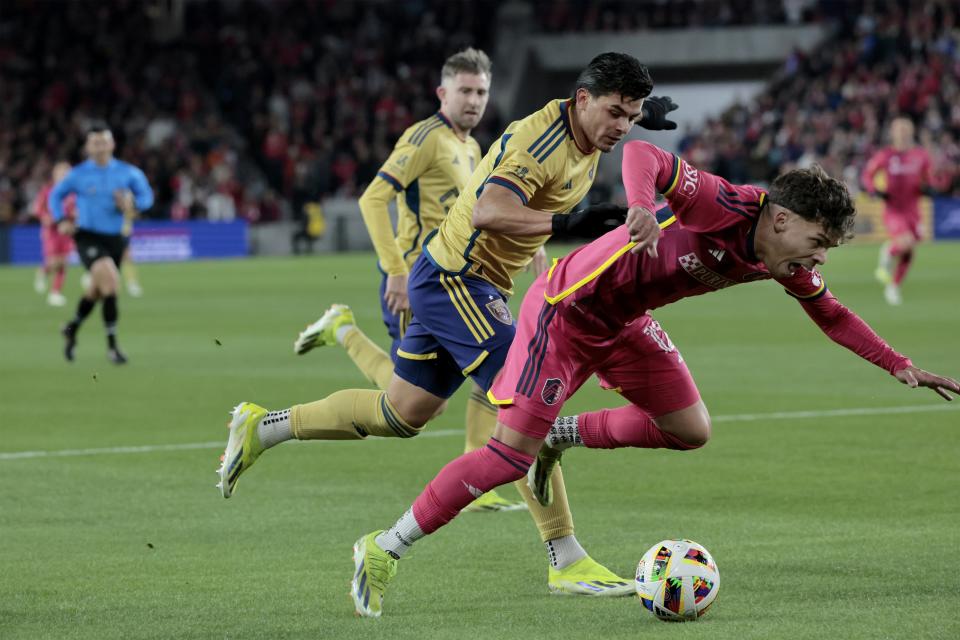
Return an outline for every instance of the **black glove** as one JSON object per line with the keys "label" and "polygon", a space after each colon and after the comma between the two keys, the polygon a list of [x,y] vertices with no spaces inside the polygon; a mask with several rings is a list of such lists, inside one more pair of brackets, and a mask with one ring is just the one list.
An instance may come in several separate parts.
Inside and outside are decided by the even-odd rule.
{"label": "black glove", "polygon": [[639,126],[649,130],[672,130],[677,129],[677,123],[667,119],[667,114],[679,108],[669,96],[657,97],[652,96],[645,99],[642,108],[642,116],[638,122]]}
{"label": "black glove", "polygon": [[885,201],[889,199],[889,195],[886,191],[876,190],[874,193],[875,196]]}
{"label": "black glove", "polygon": [[618,227],[625,222],[628,209],[617,205],[607,203],[594,205],[585,209],[566,214],[556,214],[552,216],[552,233],[554,237],[563,238],[595,239]]}

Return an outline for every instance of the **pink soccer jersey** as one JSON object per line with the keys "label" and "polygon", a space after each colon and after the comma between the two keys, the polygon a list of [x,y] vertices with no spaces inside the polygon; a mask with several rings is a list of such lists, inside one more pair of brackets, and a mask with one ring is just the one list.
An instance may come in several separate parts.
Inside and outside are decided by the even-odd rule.
{"label": "pink soccer jersey", "polygon": [[861,179],[864,189],[873,194],[876,189],[874,182],[876,176],[881,170],[885,172],[887,185],[886,189],[887,197],[885,205],[885,213],[912,218],[919,218],[919,198],[922,194],[922,187],[930,184],[931,160],[927,151],[920,147],[914,147],[905,151],[898,151],[891,146],[877,151],[869,160],[863,171]]}
{"label": "pink soccer jersey", "polygon": [[[767,193],[757,187],[732,184],[719,177],[693,167],[680,158],[643,141],[633,141],[624,146],[623,177],[630,206],[641,206],[653,211],[655,190],[663,192],[675,217],[662,223],[663,231],[658,246],[659,257],[653,258],[644,252],[634,253],[625,225],[580,248],[559,261],[550,272],[544,296],[570,324],[597,339],[607,335],[613,340],[626,324],[651,310],[687,297],[704,294],[738,284],[772,278],[753,250],[753,235]],[[820,272],[800,269],[792,276],[777,281],[803,305],[804,309],[830,338],[892,373],[908,365],[910,360],[894,351],[859,318],[829,293]]]}

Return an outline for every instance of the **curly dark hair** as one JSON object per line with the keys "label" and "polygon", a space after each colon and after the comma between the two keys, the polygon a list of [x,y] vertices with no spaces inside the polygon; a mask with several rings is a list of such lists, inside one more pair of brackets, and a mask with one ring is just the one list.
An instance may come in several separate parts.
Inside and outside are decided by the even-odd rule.
{"label": "curly dark hair", "polygon": [[581,87],[585,89],[593,96],[597,97],[618,93],[624,100],[635,100],[647,97],[652,91],[653,81],[647,68],[632,56],[622,53],[608,52],[597,55],[580,74],[573,89],[573,98]]}
{"label": "curly dark hair", "polygon": [[777,177],[773,182],[768,192],[769,201],[789,209],[807,220],[822,224],[826,233],[841,243],[852,238],[856,211],[850,194],[844,183],[829,176],[819,165],[815,164],[808,168],[791,170]]}

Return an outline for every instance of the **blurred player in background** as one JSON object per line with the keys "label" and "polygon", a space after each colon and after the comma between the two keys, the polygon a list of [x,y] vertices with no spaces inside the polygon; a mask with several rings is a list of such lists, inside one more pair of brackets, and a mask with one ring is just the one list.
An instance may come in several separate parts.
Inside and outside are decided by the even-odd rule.
{"label": "blurred player in background", "polygon": [[[391,380],[398,345],[411,319],[407,291],[408,272],[421,254],[421,243],[443,220],[482,157],[481,149],[470,133],[482,118],[489,98],[492,65],[484,52],[469,48],[448,58],[442,67],[441,84],[436,90],[441,106],[436,114],[409,127],[400,138],[390,156],[359,200],[360,209],[378,257],[381,274],[380,299],[383,321],[392,340],[391,354],[385,353],[357,327],[351,308],[336,303],[319,319],[304,330],[295,343],[295,353],[303,354],[318,346],[340,344],[368,379],[384,391]],[[496,408],[489,403],[484,392],[475,384],[468,400],[466,415],[466,451],[475,450],[487,441],[495,424]],[[525,508],[525,503],[507,500],[492,491],[473,502],[467,509],[478,511],[503,511]],[[397,229],[395,234],[387,207],[392,199],[397,205]]]}
{"label": "blurred player in background", "polygon": [[[47,303],[52,306],[64,306],[67,301],[62,292],[68,258],[74,247],[73,237],[69,234],[61,233],[53,219],[48,203],[49,195],[56,184],[63,180],[71,168],[69,162],[61,161],[55,164],[52,170],[52,180],[41,188],[33,204],[33,214],[41,223],[40,235],[42,244],[43,264],[36,272],[34,286],[38,294],[46,291],[48,278],[53,274],[53,278],[47,298]],[[64,204],[65,217],[71,220],[75,219],[75,197],[71,196]]]}
{"label": "blurred player in background", "polygon": [[84,147],[89,159],[76,166],[51,191],[48,201],[54,219],[64,232],[73,232],[74,223],[65,219],[63,201],[72,194],[76,195],[77,218],[74,237],[79,257],[90,274],[91,281],[80,300],[75,315],[61,330],[65,340],[64,356],[69,361],[73,361],[77,332],[98,301],[102,301],[102,314],[107,336],[108,358],[117,365],[128,361],[117,345],[116,327],[119,316],[117,298],[119,283],[119,267],[125,246],[122,231],[126,218],[152,207],[154,195],[142,170],[112,157],[115,145],[112,133],[105,124],[96,124],[88,130]]}
{"label": "blurred player in background", "polygon": [[[893,120],[890,127],[891,145],[876,152],[866,164],[861,177],[862,186],[869,194],[884,198],[883,220],[889,240],[881,246],[878,266],[875,274],[878,280],[885,285],[885,298],[890,305],[898,305],[902,303],[900,288],[914,257],[914,248],[921,238],[919,202],[921,195],[934,193],[931,186],[931,159],[927,151],[914,143],[914,125],[908,117],[898,117]],[[877,189],[876,180],[879,172],[885,173],[886,186],[884,190]]]}
{"label": "blurred player in background", "polygon": [[[397,350],[397,362],[386,392],[357,389],[340,391],[322,400],[272,412],[246,401],[236,407],[220,473],[222,493],[228,497],[241,473],[266,449],[289,439],[361,440],[369,436],[414,438],[469,375],[486,391],[504,362],[516,328],[506,300],[513,292],[513,277],[530,263],[550,235],[595,238],[623,222],[623,216],[613,220],[608,208],[592,208],[568,214],[590,190],[601,153],[611,151],[637,122],[650,129],[675,128],[665,115],[676,106],[667,98],[644,100],[653,87],[648,70],[630,55],[609,52],[595,57],[580,75],[572,98],[554,100],[528,117],[510,124],[480,163],[445,219],[423,244],[423,252],[411,271],[407,289],[413,318]],[[525,483],[519,484],[549,553],[548,589],[560,593],[608,596],[630,595],[633,585],[589,557],[576,538],[560,474],[555,474],[553,492],[561,498],[545,509],[536,502]],[[354,555],[359,567],[351,589],[357,613],[367,616],[380,615],[380,574],[367,571],[383,565],[373,534],[357,541]],[[501,452],[489,444],[466,455],[499,456]],[[485,493],[468,486],[471,501]]]}
{"label": "blurred player in background", "polygon": [[[884,369],[904,384],[931,388],[947,400],[960,391],[957,381],[923,371],[889,346],[829,292],[816,267],[826,262],[826,252],[848,238],[856,210],[845,186],[816,167],[791,171],[777,178],[768,193],[754,187],[734,185],[648,143],[636,141],[624,148],[624,179],[630,210],[624,225],[563,258],[533,284],[524,298],[517,333],[502,371],[490,390],[490,398],[501,406],[498,424],[487,448],[463,455],[444,467],[391,529],[367,534],[367,557],[355,558],[356,574],[370,572],[376,601],[396,572],[397,561],[416,541],[449,523],[473,494],[529,475],[535,496],[544,504],[551,503],[551,476],[558,471],[559,449],[576,445],[598,448],[640,447],[685,450],[701,447],[711,436],[710,417],[681,355],[648,311],[676,301],[748,282],[775,278],[830,338]],[[631,402],[626,406],[557,419],[564,402],[592,375]],[[659,222],[653,213],[656,191],[665,194],[674,215]]]}

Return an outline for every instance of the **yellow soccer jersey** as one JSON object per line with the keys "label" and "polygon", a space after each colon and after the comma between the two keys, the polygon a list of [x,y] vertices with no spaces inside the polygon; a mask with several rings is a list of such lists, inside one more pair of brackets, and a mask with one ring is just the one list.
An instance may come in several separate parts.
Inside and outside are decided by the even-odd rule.
{"label": "yellow soccer jersey", "polygon": [[[472,136],[460,141],[444,114],[438,112],[432,116],[415,124],[406,130],[371,184],[360,199],[361,211],[379,257],[381,268],[389,275],[405,273],[420,254],[422,240],[440,225],[469,179],[481,156],[481,149]],[[394,235],[386,209],[389,199],[396,197],[398,213],[397,229]]]}
{"label": "yellow soccer jersey", "polygon": [[436,233],[425,241],[424,252],[437,267],[450,273],[479,277],[491,283],[507,295],[512,295],[514,275],[528,264],[537,250],[550,236],[514,236],[478,230],[472,224],[473,208],[485,184],[489,182],[512,189],[529,208],[556,213],[567,213],[585,197],[593,182],[601,151],[596,149],[588,154],[581,151],[574,139],[569,119],[570,100],[557,99],[550,102],[542,109],[521,120],[511,123],[499,140],[492,145]]}

